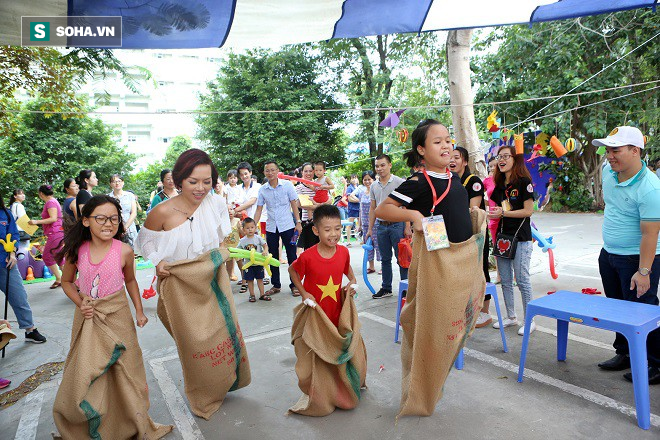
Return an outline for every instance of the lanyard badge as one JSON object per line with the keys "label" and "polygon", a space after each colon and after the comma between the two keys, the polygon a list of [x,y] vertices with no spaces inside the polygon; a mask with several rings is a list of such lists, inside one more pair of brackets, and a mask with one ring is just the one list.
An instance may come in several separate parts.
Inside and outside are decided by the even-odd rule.
{"label": "lanyard badge", "polygon": [[431,188],[433,199],[433,204],[430,211],[431,215],[430,217],[425,217],[422,221],[422,226],[428,252],[450,247],[445,224],[444,219],[442,215],[434,215],[434,211],[437,206],[447,195],[450,189],[452,177],[448,168],[446,173],[450,176],[448,181],[447,188],[439,198],[437,195],[433,184],[425,169],[422,171]]}

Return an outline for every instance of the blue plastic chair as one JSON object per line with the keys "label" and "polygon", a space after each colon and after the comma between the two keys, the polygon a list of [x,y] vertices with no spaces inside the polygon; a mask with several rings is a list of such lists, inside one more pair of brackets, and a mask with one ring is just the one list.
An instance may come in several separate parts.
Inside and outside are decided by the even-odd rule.
{"label": "blue plastic chair", "polygon": [[643,429],[650,429],[650,409],[646,342],[648,334],[660,326],[660,306],[638,303],[588,295],[567,291],[559,291],[551,295],[530,301],[527,306],[525,321],[525,328],[519,366],[518,381],[522,383],[531,323],[535,315],[546,316],[557,320],[557,361],[566,361],[569,322],[622,333],[626,338],[629,345],[634,394],[638,424]]}
{"label": "blue plastic chair", "polygon": [[[503,345],[503,351],[508,353],[508,346],[506,341],[506,337],[502,323],[502,319],[497,294],[496,286],[491,283],[487,283],[486,288],[486,294],[491,294],[494,302],[500,327],[500,332]],[[408,287],[408,280],[402,280],[399,284],[398,300],[397,305],[395,332],[395,343],[399,342],[400,316],[402,307],[401,305],[404,291],[407,291]],[[460,370],[463,368],[463,363],[464,355],[463,350],[461,350],[455,363],[455,367]]]}

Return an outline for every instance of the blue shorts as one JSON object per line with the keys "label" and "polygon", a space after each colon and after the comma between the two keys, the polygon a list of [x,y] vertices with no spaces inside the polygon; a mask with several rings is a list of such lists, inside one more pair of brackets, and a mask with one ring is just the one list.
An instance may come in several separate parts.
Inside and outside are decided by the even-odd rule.
{"label": "blue shorts", "polygon": [[258,280],[264,278],[264,270],[263,266],[250,266],[250,267],[243,271],[243,279],[247,281],[252,281],[256,279]]}
{"label": "blue shorts", "polygon": [[348,218],[359,218],[360,216],[359,208],[357,209],[353,209],[349,207],[348,212]]}

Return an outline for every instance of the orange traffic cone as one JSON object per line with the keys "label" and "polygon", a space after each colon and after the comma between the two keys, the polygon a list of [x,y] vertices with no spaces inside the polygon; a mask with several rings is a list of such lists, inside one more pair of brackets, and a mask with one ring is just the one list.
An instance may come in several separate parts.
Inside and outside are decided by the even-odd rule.
{"label": "orange traffic cone", "polygon": [[26,281],[30,281],[35,279],[33,272],[33,271],[32,267],[28,267],[27,272]]}

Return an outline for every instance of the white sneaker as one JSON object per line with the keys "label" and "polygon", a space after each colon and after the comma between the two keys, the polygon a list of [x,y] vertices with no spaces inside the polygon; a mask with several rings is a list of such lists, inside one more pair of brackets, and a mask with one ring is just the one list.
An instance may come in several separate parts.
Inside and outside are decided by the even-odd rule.
{"label": "white sneaker", "polygon": [[[506,318],[503,320],[503,324],[504,328],[510,327],[512,326],[516,326],[519,324],[516,316],[512,318]],[[495,320],[493,323],[493,328],[498,329],[500,328],[499,321],[500,320]]]}
{"label": "white sneaker", "polygon": [[481,312],[480,313],[476,323],[476,328],[482,328],[492,323],[493,320],[489,313]]}
{"label": "white sneaker", "polygon": [[[530,326],[530,334],[535,331],[536,327],[536,325],[534,321],[533,320]],[[524,326],[521,326],[518,331],[518,335],[523,336],[524,336],[524,332],[525,328]]]}

